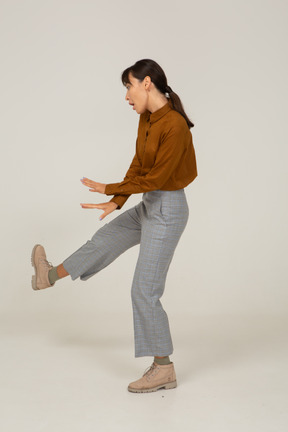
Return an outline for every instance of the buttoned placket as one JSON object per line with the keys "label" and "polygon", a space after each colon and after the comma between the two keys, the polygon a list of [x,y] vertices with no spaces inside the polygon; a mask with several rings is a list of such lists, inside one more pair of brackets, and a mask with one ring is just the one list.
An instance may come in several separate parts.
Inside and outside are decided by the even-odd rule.
{"label": "buttoned placket", "polygon": [[147,139],[148,139],[149,131],[151,127],[151,122],[149,117],[147,120],[148,126],[148,130],[147,128],[145,135],[144,148],[144,152],[145,154]]}

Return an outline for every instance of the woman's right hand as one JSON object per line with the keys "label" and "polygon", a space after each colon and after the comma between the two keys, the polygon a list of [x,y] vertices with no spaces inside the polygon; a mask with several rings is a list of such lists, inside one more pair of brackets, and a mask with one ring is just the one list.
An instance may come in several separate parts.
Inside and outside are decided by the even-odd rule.
{"label": "woman's right hand", "polygon": [[81,203],[82,208],[91,209],[97,208],[100,209],[104,210],[104,212],[100,217],[99,219],[102,220],[109,214],[113,212],[118,206],[117,204],[111,201],[109,201],[109,202],[97,204],[83,204]]}

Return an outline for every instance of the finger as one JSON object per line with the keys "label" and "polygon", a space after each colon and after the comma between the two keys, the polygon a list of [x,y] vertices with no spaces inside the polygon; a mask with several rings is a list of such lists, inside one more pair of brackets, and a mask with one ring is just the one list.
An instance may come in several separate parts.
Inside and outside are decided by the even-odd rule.
{"label": "finger", "polygon": [[100,204],[96,204],[94,205],[98,207],[95,208],[103,209],[104,209],[104,211],[106,206],[104,202],[103,205],[101,202]]}
{"label": "finger", "polygon": [[[84,208],[92,208],[101,209],[105,210],[106,206],[105,204],[92,204],[80,203],[80,205]],[[84,206],[86,207],[83,207]],[[87,207],[88,206],[90,207]]]}
{"label": "finger", "polygon": [[104,212],[100,217],[99,219],[102,220],[106,217],[108,213]]}
{"label": "finger", "polygon": [[84,183],[86,185],[91,185],[95,183],[96,182],[94,182],[91,180],[86,179],[88,180],[83,180],[82,183]]}
{"label": "finger", "polygon": [[88,204],[80,203],[81,207],[83,208],[92,209],[97,208],[98,204]]}
{"label": "finger", "polygon": [[94,204],[95,206],[95,208],[101,209],[105,210],[107,206],[104,204]]}
{"label": "finger", "polygon": [[86,184],[87,180],[87,179],[83,177],[83,178],[79,180],[84,184]]}
{"label": "finger", "polygon": [[87,186],[91,186],[95,183],[93,181],[85,178],[84,178],[79,181],[81,181],[83,185]]}

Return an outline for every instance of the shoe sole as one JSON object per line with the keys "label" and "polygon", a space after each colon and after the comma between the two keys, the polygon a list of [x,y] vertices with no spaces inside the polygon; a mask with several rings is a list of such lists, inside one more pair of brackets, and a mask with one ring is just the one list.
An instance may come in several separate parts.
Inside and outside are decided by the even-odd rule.
{"label": "shoe sole", "polygon": [[160,389],[166,389],[164,390],[176,388],[177,386],[177,381],[173,381],[173,382],[162,384],[158,386],[148,389],[138,389],[132,388],[128,386],[128,391],[135,393],[147,393],[154,392]]}
{"label": "shoe sole", "polygon": [[32,276],[31,285],[33,290],[39,290],[39,288],[37,288],[37,282],[36,284],[37,278],[37,271],[35,263],[35,252],[37,247],[42,245],[36,244],[33,249],[32,251],[31,258],[31,263],[34,268],[35,272],[35,275]]}

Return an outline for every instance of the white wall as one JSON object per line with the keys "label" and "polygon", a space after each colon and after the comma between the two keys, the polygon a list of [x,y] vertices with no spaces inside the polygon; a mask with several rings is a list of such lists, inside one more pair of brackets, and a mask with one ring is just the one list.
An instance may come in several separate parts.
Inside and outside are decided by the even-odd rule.
{"label": "white wall", "polygon": [[[36,293],[31,288],[30,252],[35,243],[42,243],[52,264],[57,265],[92,236],[97,229],[120,213],[114,212],[100,223],[100,211],[82,210],[79,202],[105,202],[110,196],[91,194],[79,181],[84,176],[104,183],[121,182],[134,154],[138,116],[124,100],[125,90],[120,80],[121,72],[140,58],[153,58],[165,69],[169,84],[181,97],[185,110],[195,124],[192,130],[198,165],[199,176],[186,190],[190,211],[190,219],[178,246],[168,275],[163,303],[170,314],[184,311],[192,314],[285,313],[287,309],[287,159],[287,1],[193,1],[135,1],[115,2],[57,0],[43,1],[1,0],[0,27],[1,61],[1,130],[1,314],[31,314],[37,311],[52,317],[54,313],[86,313],[103,310],[121,310],[131,317],[130,289],[139,247],[129,250],[110,266],[87,282],[62,280],[55,288]],[[141,201],[140,194],[129,198],[121,212]]]}

